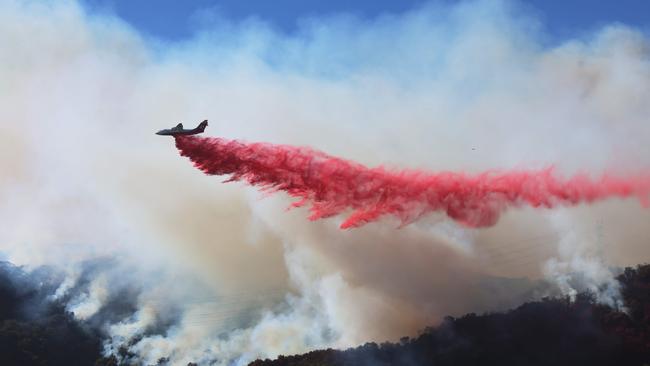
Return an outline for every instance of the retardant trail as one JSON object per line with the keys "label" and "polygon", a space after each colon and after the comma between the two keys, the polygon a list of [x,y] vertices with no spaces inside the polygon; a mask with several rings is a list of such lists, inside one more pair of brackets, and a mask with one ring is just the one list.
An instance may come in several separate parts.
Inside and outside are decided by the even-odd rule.
{"label": "retardant trail", "polygon": [[445,212],[449,217],[468,226],[485,227],[494,225],[503,211],[509,207],[529,206],[551,208],[561,205],[573,205],[592,202],[612,197],[637,197],[647,207],[650,190],[650,175],[623,178],[609,175],[594,179],[582,174],[566,179],[557,178],[552,168],[539,171],[488,172],[476,175],[450,172],[431,173],[415,170],[392,171],[381,167],[369,168],[355,162],[334,157],[309,148],[265,143],[247,143],[219,138],[207,138],[192,136],[176,136],[176,145],[182,156],[188,157],[197,168],[210,175],[231,175],[227,181],[243,181],[267,191],[281,190],[301,199],[292,205],[296,207],[310,204],[311,220],[329,217],[352,209],[350,216],[341,224],[342,228],[358,227],[386,215],[394,215],[404,224],[411,223],[423,215],[435,211]]}

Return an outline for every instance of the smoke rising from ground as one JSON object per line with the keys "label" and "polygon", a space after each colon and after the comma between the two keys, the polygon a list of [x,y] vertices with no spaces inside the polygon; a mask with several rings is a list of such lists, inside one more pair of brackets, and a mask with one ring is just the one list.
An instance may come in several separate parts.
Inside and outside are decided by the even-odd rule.
{"label": "smoke rising from ground", "polygon": [[[564,177],[577,173],[626,175],[649,169],[650,66],[647,35],[616,24],[576,39],[549,45],[541,25],[515,3],[500,1],[466,2],[453,6],[431,4],[405,14],[366,20],[346,15],[306,19],[297,34],[282,35],[258,19],[236,24],[212,14],[193,39],[173,44],[147,38],[110,15],[90,13],[74,2],[0,1],[0,147],[0,221],[0,258],[34,268],[45,264],[62,268],[66,276],[56,293],[78,317],[105,325],[107,353],[127,344],[134,358],[150,364],[165,356],[174,364],[213,360],[238,363],[317,347],[354,345],[371,340],[396,339],[434,323],[443,316],[503,308],[552,292],[596,288],[605,302],[618,298],[610,267],[649,261],[650,214],[634,200],[565,208],[548,214],[523,208],[506,212],[496,226],[485,229],[464,228],[437,214],[397,231],[393,222],[379,221],[352,231],[341,231],[339,219],[306,223],[304,208],[282,212],[291,202],[285,195],[263,198],[252,189],[218,184],[191,168],[154,131],[179,123],[211,119],[210,133],[230,138],[314,147],[368,165],[475,173],[487,170],[538,169],[553,164]],[[119,294],[130,294],[129,304],[118,304]],[[548,279],[553,286],[536,286],[538,278]],[[113,265],[96,265],[109,257]]]}

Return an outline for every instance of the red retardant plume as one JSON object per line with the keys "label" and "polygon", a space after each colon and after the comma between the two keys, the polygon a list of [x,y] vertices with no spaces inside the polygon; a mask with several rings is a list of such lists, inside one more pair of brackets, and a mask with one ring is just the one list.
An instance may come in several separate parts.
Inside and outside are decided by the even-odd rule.
{"label": "red retardant plume", "polygon": [[650,190],[650,176],[627,178],[604,175],[598,179],[592,179],[584,173],[565,180],[555,176],[552,168],[536,171],[487,172],[475,175],[451,172],[431,173],[415,170],[394,171],[381,167],[369,168],[355,162],[331,156],[309,148],[265,143],[248,143],[232,140],[191,136],[176,136],[176,145],[182,156],[188,157],[197,168],[210,175],[231,175],[227,181],[243,181],[267,191],[281,190],[300,199],[291,206],[298,207],[311,203],[309,219],[314,220],[333,216],[352,209],[350,216],[341,224],[341,228],[359,227],[384,215],[394,215],[405,225],[430,212],[442,211],[456,221],[471,227],[486,227],[495,225],[504,209],[526,205],[534,207],[552,208],[561,205],[573,205],[592,202],[612,197],[638,197],[647,207]]}

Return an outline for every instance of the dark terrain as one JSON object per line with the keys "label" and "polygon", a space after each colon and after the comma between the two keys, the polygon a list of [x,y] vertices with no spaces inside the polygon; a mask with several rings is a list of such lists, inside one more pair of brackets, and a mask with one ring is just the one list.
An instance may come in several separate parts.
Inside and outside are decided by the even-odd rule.
{"label": "dark terrain", "polygon": [[454,365],[519,365],[524,366],[547,365],[650,365],[650,265],[642,265],[635,269],[627,268],[618,278],[622,286],[622,293],[627,311],[623,312],[596,303],[590,294],[580,294],[574,302],[564,298],[547,298],[540,301],[526,303],[515,309],[507,312],[480,315],[468,314],[458,318],[447,317],[439,326],[425,329],[419,336],[412,338],[405,337],[398,343],[368,343],[359,347],[342,351],[329,349],[310,352],[302,355],[282,356],[275,360],[257,360],[249,365],[256,366],[313,366],[346,365],[366,366],[403,365],[408,366],[431,365],[443,366]]}
{"label": "dark terrain", "polygon": [[[625,312],[596,303],[590,294],[581,294],[573,303],[564,298],[549,298],[524,304],[508,312],[479,315],[470,314],[457,318],[447,317],[439,326],[427,328],[416,338],[405,337],[398,343],[368,343],[359,347],[343,351],[330,349],[314,351],[303,355],[281,356],[276,360],[260,360],[253,362],[252,366],[405,365],[523,365],[650,365],[650,265],[642,265],[634,269],[628,268],[619,277],[626,308]],[[79,322],[65,309],[64,300],[54,300],[52,295],[62,280],[45,268],[28,273],[6,262],[0,262],[0,365],[132,365],[132,356],[123,349],[118,357],[104,358],[101,353],[103,336],[101,327],[91,322]],[[166,360],[160,359],[159,365],[167,364]]]}
{"label": "dark terrain", "polygon": [[110,360],[101,358],[102,343],[100,334],[92,329],[81,324],[67,311],[62,303],[51,298],[61,280],[45,268],[28,273],[6,262],[0,262],[0,365],[91,365]]}

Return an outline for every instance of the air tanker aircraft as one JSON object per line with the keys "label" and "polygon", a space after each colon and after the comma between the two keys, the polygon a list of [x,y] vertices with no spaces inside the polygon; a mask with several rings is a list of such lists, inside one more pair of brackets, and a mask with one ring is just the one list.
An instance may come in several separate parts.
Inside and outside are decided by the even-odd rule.
{"label": "air tanker aircraft", "polygon": [[193,129],[184,129],[182,123],[180,123],[176,126],[172,128],[168,129],[164,129],[155,133],[158,135],[172,136],[183,135],[193,135],[203,133],[205,129],[208,125],[208,121],[204,119],[197,127]]}

